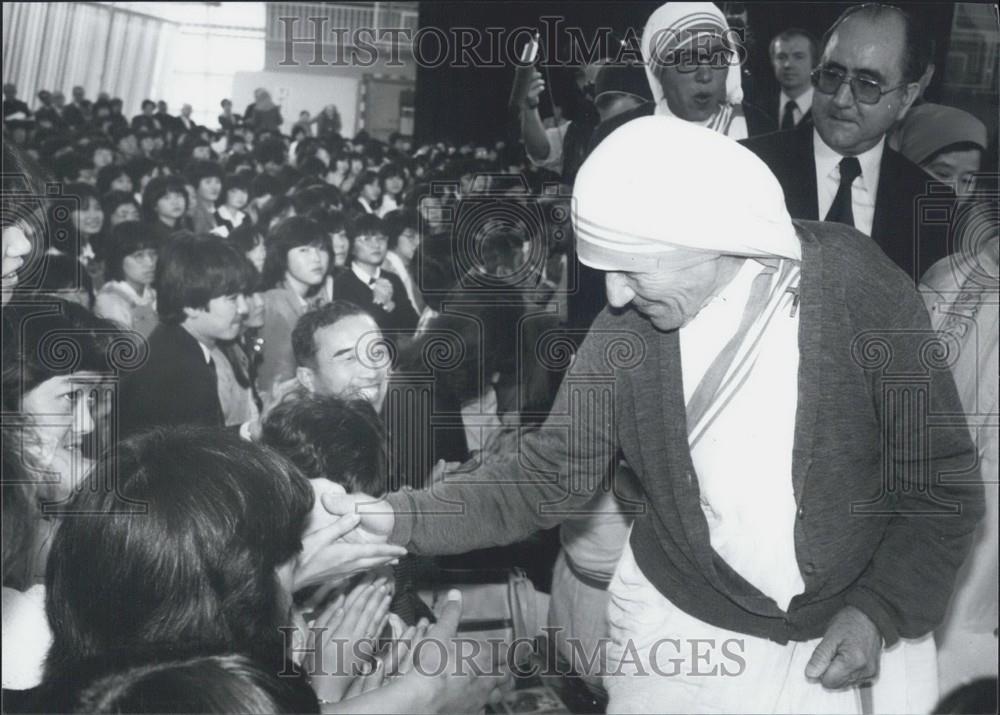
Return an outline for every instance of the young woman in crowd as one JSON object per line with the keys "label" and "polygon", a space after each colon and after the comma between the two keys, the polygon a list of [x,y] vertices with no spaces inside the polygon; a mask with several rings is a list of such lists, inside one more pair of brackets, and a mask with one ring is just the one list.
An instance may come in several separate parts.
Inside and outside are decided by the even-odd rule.
{"label": "young woman in crowd", "polygon": [[113,190],[103,195],[102,204],[109,231],[119,224],[128,221],[139,221],[141,217],[141,208],[131,192]]}
{"label": "young woman in crowd", "polygon": [[387,164],[378,171],[378,176],[381,198],[376,213],[382,219],[389,213],[401,207],[403,202],[403,195],[406,185],[406,179],[405,174],[401,167],[395,164]]}
{"label": "young woman in crowd", "polygon": [[36,178],[39,173],[32,162],[9,142],[4,142],[2,149],[3,164],[5,168],[0,195],[0,231],[2,235],[2,266],[0,278],[0,298],[3,304],[8,302],[18,282],[18,274],[32,252],[32,244],[28,237],[33,231],[30,224],[40,225],[36,218],[32,220],[32,207],[26,206],[22,196],[36,195],[41,188]]}
{"label": "young woman in crowd", "polygon": [[[64,192],[74,203],[72,214],[72,222],[76,232],[75,239],[77,243],[75,247],[79,259],[87,268],[96,286],[100,286],[104,279],[104,269],[103,262],[105,217],[97,191],[93,186],[83,183],[73,183],[65,186]],[[60,223],[53,211],[52,217],[53,225]],[[52,204],[54,210],[58,210],[58,204]],[[61,252],[67,252],[65,248]]]}
{"label": "young woman in crowd", "polygon": [[156,308],[156,292],[153,286],[156,273],[158,242],[154,234],[143,224],[136,220],[117,225],[112,231],[108,247],[106,264],[108,281],[102,287],[96,298],[95,313],[99,316],[113,321],[124,327],[135,330],[145,337],[149,336],[158,323]]}
{"label": "young woman in crowd", "polygon": [[249,220],[245,211],[249,202],[250,188],[250,178],[245,174],[229,174],[224,180],[221,193],[218,200],[218,206],[214,214],[214,218],[217,233],[224,231],[226,236]]}
{"label": "young woman in crowd", "polygon": [[215,218],[216,206],[221,195],[223,184],[223,170],[217,163],[207,160],[192,160],[187,167],[186,177],[194,189],[194,202],[189,208],[194,233],[211,233],[217,225]]}
{"label": "young woman in crowd", "polygon": [[262,335],[264,342],[262,359],[258,375],[258,386],[262,393],[271,391],[276,384],[294,378],[295,366],[290,337],[297,319],[309,309],[330,300],[323,290],[330,261],[329,242],[318,223],[303,217],[290,217],[277,224],[267,237],[267,254],[263,277],[265,313]]}
{"label": "young woman in crowd", "polygon": [[407,296],[418,315],[422,313],[425,306],[418,283],[415,261],[416,253],[420,246],[419,222],[417,212],[399,209],[388,213],[384,218],[384,224],[388,238],[388,250],[383,265],[384,269],[397,275],[405,287]]}
{"label": "young woman in crowd", "polygon": [[190,230],[191,224],[187,217],[188,205],[188,193],[182,178],[174,176],[161,176],[150,180],[143,192],[141,203],[144,223],[164,226],[171,233],[183,230]]}
{"label": "young woman in crowd", "polygon": [[97,188],[98,192],[101,196],[105,196],[109,191],[119,191],[133,193],[134,189],[133,180],[124,166],[115,164],[111,164],[103,167],[97,172]]}

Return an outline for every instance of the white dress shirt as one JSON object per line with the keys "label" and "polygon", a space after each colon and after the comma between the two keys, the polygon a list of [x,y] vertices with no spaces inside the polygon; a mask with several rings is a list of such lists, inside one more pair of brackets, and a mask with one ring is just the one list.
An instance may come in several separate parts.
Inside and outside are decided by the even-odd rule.
{"label": "white dress shirt", "polygon": [[804,116],[811,108],[814,90],[811,85],[805,92],[795,99],[790,98],[783,90],[779,96],[778,116],[779,126],[784,115],[785,107],[788,101],[793,101],[795,105],[793,112],[794,125],[798,125]]}
{"label": "white dress shirt", "polygon": [[[852,183],[852,209],[856,229],[869,236],[872,230],[881,161],[885,145],[884,136],[875,147],[857,156],[862,174]],[[829,211],[838,190],[840,177],[839,163],[844,157],[824,143],[818,133],[814,129],[813,140],[818,198],[818,219],[823,220]]]}

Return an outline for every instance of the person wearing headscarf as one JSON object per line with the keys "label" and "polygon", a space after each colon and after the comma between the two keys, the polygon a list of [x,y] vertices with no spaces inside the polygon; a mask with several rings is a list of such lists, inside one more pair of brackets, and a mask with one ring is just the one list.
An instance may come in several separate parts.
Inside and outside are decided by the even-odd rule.
{"label": "person wearing headscarf", "polygon": [[911,161],[918,165],[937,180],[952,187],[960,198],[967,198],[975,191],[976,175],[981,169],[983,155],[988,145],[987,129],[983,122],[971,114],[961,109],[933,103],[923,103],[912,108],[897,126],[889,139],[889,145]]}
{"label": "person wearing headscarf", "polygon": [[[539,430],[522,433],[516,449],[463,471],[460,480],[443,477],[428,490],[394,493],[372,505],[367,495],[330,496],[322,499],[331,519],[357,509],[362,518],[356,538],[401,544],[416,553],[455,553],[514,541],[583,512],[602,487],[618,488],[609,470],[620,454],[641,484],[643,499],[629,504],[635,522],[610,587],[609,712],[861,712],[863,698],[878,712],[927,712],[937,699],[932,630],[939,624],[984,505],[974,448],[965,425],[950,419],[962,410],[951,374],[927,363],[928,316],[908,278],[875,245],[847,226],[790,220],[778,181],[752,152],[716,132],[672,117],[652,116],[630,122],[611,135],[584,163],[574,188],[574,226],[580,262],[605,272],[609,307],[597,318],[569,366],[548,419]],[[928,426],[927,414],[893,408],[915,390],[947,420]],[[442,517],[448,503],[462,508]]]}
{"label": "person wearing headscarf", "polygon": [[[948,349],[949,365],[956,382],[972,438],[977,447],[986,496],[986,516],[975,533],[971,555],[959,572],[955,592],[942,625],[936,631],[940,691],[945,694],[978,678],[998,677],[998,564],[1000,557],[1000,487],[995,479],[998,471],[998,394],[1000,307],[1000,219],[996,204],[965,202],[959,206],[953,221],[962,227],[962,239],[955,253],[939,261],[924,274],[920,286],[935,329]],[[915,156],[936,150],[936,145],[954,146],[953,138],[970,136],[975,133],[954,134],[942,126],[940,141],[928,142]],[[910,135],[910,146],[918,144]]]}

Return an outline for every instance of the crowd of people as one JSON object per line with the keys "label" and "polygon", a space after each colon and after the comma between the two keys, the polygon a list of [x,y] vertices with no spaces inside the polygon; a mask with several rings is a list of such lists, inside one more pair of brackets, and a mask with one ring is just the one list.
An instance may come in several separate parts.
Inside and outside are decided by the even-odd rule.
{"label": "crowd of people", "polygon": [[149,99],[129,121],[119,99],[40,91],[33,109],[4,85],[3,288],[3,680],[5,712],[467,712],[498,702],[514,687],[512,658],[498,651],[463,652],[461,590],[429,604],[421,595],[439,558],[481,550],[475,565],[494,569],[498,549],[559,525],[559,552],[548,569],[550,652],[610,712],[930,712],[942,696],[997,671],[997,632],[997,376],[998,214],[985,201],[997,133],[967,112],[922,98],[934,70],[923,30],[900,8],[871,4],[849,8],[821,39],[794,27],[775,35],[769,49],[779,93],[747,98],[727,18],[711,3],[668,3],[651,14],[641,35],[642,64],[599,60],[579,69],[572,117],[543,117],[544,76],[531,66],[517,68],[511,99],[513,135],[488,143],[415,142],[408,136],[346,138],[336,106],[300,115],[287,136],[281,109],[262,88],[241,116],[225,99],[215,129]]}

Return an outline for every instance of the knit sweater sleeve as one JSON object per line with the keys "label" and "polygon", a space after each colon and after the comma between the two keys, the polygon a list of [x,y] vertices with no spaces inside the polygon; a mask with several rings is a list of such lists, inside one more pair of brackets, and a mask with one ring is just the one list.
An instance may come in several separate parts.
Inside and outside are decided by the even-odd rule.
{"label": "knit sweater sleeve", "polygon": [[605,385],[613,373],[608,366],[608,344],[615,334],[592,329],[585,339],[563,381],[547,421],[538,429],[521,431],[514,446],[450,474],[422,491],[401,491],[387,497],[395,512],[395,525],[389,540],[417,553],[434,554],[461,553],[474,549],[507,544],[526,537],[537,530],[551,527],[584,508],[600,486],[616,451],[613,406],[608,400],[587,398],[588,385]]}
{"label": "knit sweater sleeve", "polygon": [[922,301],[912,288],[901,288],[894,292],[895,307],[874,330],[859,326],[855,342],[857,358],[864,364],[869,375],[876,410],[882,424],[883,456],[883,497],[878,504],[891,516],[885,535],[865,572],[846,595],[845,602],[865,612],[878,626],[888,646],[901,637],[914,638],[928,634],[942,622],[958,570],[971,549],[974,531],[984,512],[984,496],[975,450],[967,428],[958,392],[947,364],[947,347],[935,337]]}

